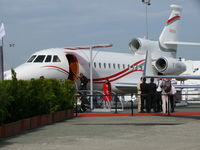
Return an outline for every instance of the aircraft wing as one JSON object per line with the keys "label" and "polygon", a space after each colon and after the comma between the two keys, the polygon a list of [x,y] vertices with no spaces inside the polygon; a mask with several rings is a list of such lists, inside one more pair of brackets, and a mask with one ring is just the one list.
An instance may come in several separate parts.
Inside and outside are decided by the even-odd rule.
{"label": "aircraft wing", "polygon": [[195,85],[181,85],[183,84],[179,85],[175,84],[176,85],[172,85],[176,88],[181,88],[179,89],[188,88],[200,88],[200,85],[199,84]]}
{"label": "aircraft wing", "polygon": [[115,83],[114,86],[118,88],[136,88],[137,86],[137,84],[133,83]]}
{"label": "aircraft wing", "polygon": [[137,84],[136,83],[132,83],[128,82],[130,83],[126,82],[128,83],[124,82],[120,82],[113,84],[115,87],[116,88],[119,90],[128,92],[133,93],[137,92]]}
{"label": "aircraft wing", "polygon": [[166,41],[168,42],[164,42],[164,44],[173,45],[187,45],[200,46],[200,43],[189,42],[185,42],[171,41]]}
{"label": "aircraft wing", "polygon": [[184,81],[189,79],[200,80],[200,76],[194,75],[196,76],[188,75],[144,75],[144,77],[149,78],[153,77],[156,78],[162,78],[175,79],[180,81]]}

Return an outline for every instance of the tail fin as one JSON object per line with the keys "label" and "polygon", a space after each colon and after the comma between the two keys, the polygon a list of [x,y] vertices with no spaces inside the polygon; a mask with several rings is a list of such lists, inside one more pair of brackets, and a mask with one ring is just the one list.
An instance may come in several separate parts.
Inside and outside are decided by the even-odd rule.
{"label": "tail fin", "polygon": [[159,38],[159,41],[160,49],[167,52],[175,52],[176,54],[177,46],[176,44],[164,44],[169,41],[174,41],[174,42],[178,41],[179,26],[179,22],[181,17],[182,7],[178,5],[172,5],[170,6],[172,10],[172,11],[170,16],[166,23],[166,24]]}

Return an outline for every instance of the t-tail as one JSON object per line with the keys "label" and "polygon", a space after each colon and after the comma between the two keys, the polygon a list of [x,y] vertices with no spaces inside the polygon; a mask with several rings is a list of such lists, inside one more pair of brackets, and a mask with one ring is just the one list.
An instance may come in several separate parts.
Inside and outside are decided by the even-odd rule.
{"label": "t-tail", "polygon": [[152,55],[153,53],[154,55],[159,53],[160,55],[165,56],[176,57],[177,45],[178,44],[170,43],[168,42],[178,42],[179,26],[180,18],[181,20],[182,7],[178,5],[172,5],[170,6],[172,10],[168,20],[166,22],[163,31],[162,31],[158,40],[158,41],[151,40],[144,38],[136,38],[130,41],[129,46],[135,53],[142,54],[146,54],[146,50],[151,51]]}
{"label": "t-tail", "polygon": [[172,11],[169,18],[166,22],[166,24],[159,38],[159,46],[162,51],[167,52],[171,52],[176,58],[177,46],[180,45],[200,45],[200,43],[185,42],[181,42],[178,40],[179,34],[179,23],[181,18],[182,8],[181,6],[177,5],[172,5],[170,6],[172,10]]}
{"label": "t-tail", "polygon": [[148,50],[152,55],[152,57],[155,61],[154,66],[155,70],[157,73],[155,74],[170,75],[177,75],[182,73],[186,71],[186,64],[181,61],[176,59],[176,57],[177,49],[178,45],[200,45],[200,43],[183,42],[179,42],[178,38],[179,30],[179,23],[181,18],[182,8],[181,6],[177,5],[172,5],[170,6],[172,10],[170,15],[168,19],[165,24],[164,28],[158,40],[159,41],[155,41],[144,38],[137,38],[132,40],[129,44],[130,49],[134,51],[137,54],[141,54],[145,55]]}
{"label": "t-tail", "polygon": [[179,23],[181,18],[182,7],[177,5],[172,5],[170,6],[172,10],[172,11],[169,18],[166,22],[166,24],[159,38],[159,46],[162,51],[176,53],[177,49],[177,45],[175,44],[166,44],[166,42],[178,42],[179,27]]}

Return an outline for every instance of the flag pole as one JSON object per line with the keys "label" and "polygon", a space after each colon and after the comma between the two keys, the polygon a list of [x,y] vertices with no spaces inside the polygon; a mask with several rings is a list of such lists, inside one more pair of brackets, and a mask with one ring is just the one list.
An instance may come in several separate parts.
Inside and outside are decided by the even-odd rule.
{"label": "flag pole", "polygon": [[0,47],[0,80],[4,80],[4,68],[3,53],[3,46],[4,42],[3,41],[3,37],[5,36],[5,32],[4,25],[5,24],[1,23],[0,30],[0,38],[2,42],[2,45]]}
{"label": "flag pole", "polygon": [[93,48],[94,47],[90,46],[90,107],[92,111],[93,109],[93,56],[92,52]]}
{"label": "flag pole", "polygon": [[1,60],[0,65],[1,63],[0,70],[0,74],[1,72],[0,76],[0,80],[4,80],[4,66],[3,53],[3,42],[4,44],[3,40],[3,36],[2,39],[2,44],[0,50],[0,62]]}

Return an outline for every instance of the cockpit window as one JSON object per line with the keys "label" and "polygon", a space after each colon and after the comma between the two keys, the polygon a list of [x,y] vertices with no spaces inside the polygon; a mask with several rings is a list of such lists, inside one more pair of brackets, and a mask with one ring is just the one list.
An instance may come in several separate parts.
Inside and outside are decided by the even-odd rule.
{"label": "cockpit window", "polygon": [[40,63],[44,61],[45,55],[38,55],[38,57],[33,61],[38,63],[39,62]]}
{"label": "cockpit window", "polygon": [[54,55],[53,58],[53,62],[61,62],[58,56],[56,55]]}
{"label": "cockpit window", "polygon": [[52,55],[51,57],[51,55],[47,55],[46,60],[45,58],[45,62],[51,62]]}
{"label": "cockpit window", "polygon": [[27,62],[31,62],[35,59],[36,55],[34,55],[30,57]]}

